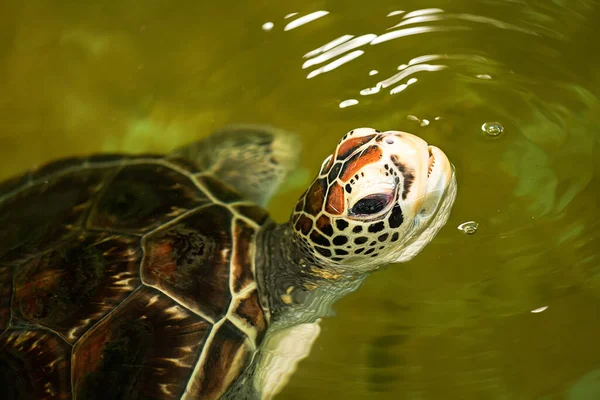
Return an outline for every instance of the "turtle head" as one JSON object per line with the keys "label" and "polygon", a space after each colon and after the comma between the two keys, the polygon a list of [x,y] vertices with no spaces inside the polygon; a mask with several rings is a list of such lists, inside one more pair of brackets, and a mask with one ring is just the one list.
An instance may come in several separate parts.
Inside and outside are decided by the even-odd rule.
{"label": "turtle head", "polygon": [[303,247],[322,265],[337,265],[362,271],[369,271],[390,263],[408,261],[430,242],[447,220],[456,195],[456,181],[453,167],[444,153],[436,147],[428,145],[423,139],[408,133],[396,131],[381,132],[367,127],[348,132],[339,142],[334,153],[325,159],[318,175],[298,202],[292,217],[292,226]]}

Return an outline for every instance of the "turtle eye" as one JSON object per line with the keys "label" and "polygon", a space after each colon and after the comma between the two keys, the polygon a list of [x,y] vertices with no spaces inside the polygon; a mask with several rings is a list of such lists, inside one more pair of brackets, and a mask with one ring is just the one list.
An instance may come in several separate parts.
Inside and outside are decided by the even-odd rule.
{"label": "turtle eye", "polygon": [[393,200],[393,195],[389,194],[382,193],[380,194],[374,194],[364,197],[356,202],[350,210],[350,214],[359,216],[362,215],[371,215],[376,214],[380,212],[386,208]]}

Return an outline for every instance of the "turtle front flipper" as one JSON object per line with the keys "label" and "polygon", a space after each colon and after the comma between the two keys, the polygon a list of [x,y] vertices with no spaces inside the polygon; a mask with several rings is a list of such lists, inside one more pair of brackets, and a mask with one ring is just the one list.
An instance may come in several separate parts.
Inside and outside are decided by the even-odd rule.
{"label": "turtle front flipper", "polygon": [[244,196],[260,205],[265,206],[287,176],[296,166],[300,151],[300,144],[297,137],[288,132],[270,127],[255,125],[234,125],[215,132],[206,138],[175,150],[173,155],[193,161],[199,169],[206,173],[212,174],[222,181],[232,186]]}

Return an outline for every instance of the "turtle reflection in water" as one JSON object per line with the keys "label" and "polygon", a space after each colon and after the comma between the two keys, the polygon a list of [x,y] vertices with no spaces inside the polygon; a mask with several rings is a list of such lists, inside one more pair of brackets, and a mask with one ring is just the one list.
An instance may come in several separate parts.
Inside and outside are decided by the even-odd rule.
{"label": "turtle reflection in water", "polygon": [[299,159],[297,138],[279,130],[254,126],[231,127],[167,155],[104,155],[56,161],[0,184],[0,391],[3,399],[268,399],[281,390],[318,335],[320,318],[327,315],[333,302],[358,288],[369,273],[389,263],[407,261],[417,254],[447,221],[456,193],[456,183],[451,163],[442,151],[411,134],[395,131],[382,132],[364,127],[346,134],[294,208],[289,222],[276,225],[262,208]]}

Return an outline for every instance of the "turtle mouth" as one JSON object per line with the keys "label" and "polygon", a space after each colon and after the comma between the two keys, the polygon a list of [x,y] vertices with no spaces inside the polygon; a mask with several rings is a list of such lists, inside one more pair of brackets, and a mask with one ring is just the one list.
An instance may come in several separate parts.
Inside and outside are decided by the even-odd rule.
{"label": "turtle mouth", "polygon": [[453,168],[445,153],[435,146],[428,145],[427,148],[428,153],[427,166],[427,171],[426,176],[428,180],[428,186],[435,182],[439,184],[446,184],[450,181],[453,174]]}
{"label": "turtle mouth", "polygon": [[444,152],[435,146],[427,146],[428,153],[426,179],[426,188],[425,190],[426,196],[437,199],[437,205],[435,208],[442,202],[448,187],[452,185],[455,180],[454,175],[454,168],[447,157]]}
{"label": "turtle mouth", "polygon": [[436,160],[431,148],[431,146],[428,146],[428,152],[429,156],[427,174],[427,178],[429,178],[430,177],[432,172],[435,165],[435,162]]}

